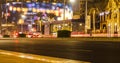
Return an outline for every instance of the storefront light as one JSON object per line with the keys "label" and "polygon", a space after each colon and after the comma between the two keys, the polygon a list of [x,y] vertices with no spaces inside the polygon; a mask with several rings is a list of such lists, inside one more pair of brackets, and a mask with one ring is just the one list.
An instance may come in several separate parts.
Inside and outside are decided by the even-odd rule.
{"label": "storefront light", "polygon": [[111,12],[107,11],[106,10],[105,14],[109,14]]}
{"label": "storefront light", "polygon": [[115,23],[115,26],[117,26],[117,23]]}
{"label": "storefront light", "polygon": [[50,14],[50,10],[46,10],[48,14],[49,12]]}
{"label": "storefront light", "polygon": [[39,8],[38,10],[37,8],[37,12],[40,12]]}
{"label": "storefront light", "polygon": [[21,11],[20,7],[18,7],[17,10],[19,13]]}
{"label": "storefront light", "polygon": [[10,3],[5,4],[8,6],[10,6]]}
{"label": "storefront light", "polygon": [[13,11],[16,11],[17,10],[15,6],[13,9]]}
{"label": "storefront light", "polygon": [[37,12],[37,9],[35,8],[32,9],[33,12]]}
{"label": "storefront light", "polygon": [[65,26],[68,26],[68,24],[65,24]]}
{"label": "storefront light", "polygon": [[10,5],[9,10],[12,11],[13,9],[12,5],[11,7]]}

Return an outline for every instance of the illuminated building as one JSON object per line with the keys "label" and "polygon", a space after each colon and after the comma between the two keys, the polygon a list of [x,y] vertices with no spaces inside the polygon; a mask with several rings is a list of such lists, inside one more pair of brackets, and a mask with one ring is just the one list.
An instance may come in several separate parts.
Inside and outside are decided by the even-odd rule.
{"label": "illuminated building", "polygon": [[[63,5],[64,7],[63,2],[64,0],[7,0],[9,4],[9,2],[11,2],[10,5],[7,10],[9,10],[10,14],[11,15],[7,17],[12,19],[8,19],[8,22],[13,23],[16,25],[20,24],[18,25],[20,26],[15,27],[16,28],[18,27],[19,30],[17,31],[23,31],[21,30],[25,31],[25,30],[31,32],[30,31],[30,28],[31,30],[33,26],[34,28],[36,24],[37,26],[36,28],[38,32],[39,30],[43,32],[44,34],[46,31],[52,33],[56,33],[56,31],[64,29],[63,26],[64,25],[65,25],[65,29],[68,30],[73,31],[77,31],[79,32],[80,27],[78,27],[79,25],[80,24],[76,25],[74,24],[71,20],[73,17],[73,11],[75,12],[74,14],[77,14],[78,16],[80,15],[84,16],[84,9],[81,8],[84,8],[84,3],[86,2],[82,2],[79,0],[77,0],[76,4],[73,4],[73,8],[72,10],[71,5],[70,7],[68,3],[70,2],[66,2],[66,4],[69,6],[66,6],[67,11],[66,9],[65,13],[66,11],[66,17],[65,15],[66,22],[63,22],[63,16],[64,18],[63,13],[64,15],[63,10]],[[32,1],[32,3],[37,3],[44,2],[40,4],[42,4],[45,5],[47,4],[48,5],[51,5],[52,4],[60,6],[60,9],[59,7],[55,9],[57,10],[52,11],[54,10],[43,9],[41,7],[40,10],[38,5],[38,8],[35,8],[34,5],[36,6],[38,4],[33,4],[33,7],[30,6],[32,6],[31,2]],[[44,13],[45,16],[44,16],[41,18],[40,19],[41,15],[41,12]],[[21,16],[22,15],[23,15],[27,16],[24,20]],[[5,9],[4,11],[3,9],[4,13],[6,13],[6,9],[7,8],[3,7]],[[50,17],[49,19],[47,15],[46,17],[46,13],[49,14],[49,18]],[[26,5],[26,4],[29,6],[28,8]],[[24,4],[22,3],[20,2],[24,2]],[[83,23],[84,21],[84,20],[81,21],[83,21],[82,23],[85,24]],[[21,27],[25,27],[23,29]],[[49,2],[51,3],[49,4],[46,3],[50,3]],[[22,22],[23,20],[24,22],[24,23]],[[77,24],[79,22],[75,23]],[[48,27],[49,25],[50,29]],[[25,28],[27,29],[24,30],[24,29]],[[26,11],[31,11],[29,12]],[[27,26],[25,25],[28,24]],[[53,7],[54,9],[54,6]],[[38,26],[39,25],[41,26]]]}
{"label": "illuminated building", "polygon": [[[50,27],[53,26],[54,28],[56,25],[54,26],[54,24],[52,25],[51,24],[47,25],[49,24],[45,24],[48,23],[61,22],[62,25],[62,21],[64,18],[63,19],[64,9],[64,5],[61,3],[46,3],[42,2],[44,3],[36,2],[13,2],[9,3],[3,4],[2,8],[3,18],[4,19],[6,19],[7,20],[7,24],[13,23],[13,21],[16,26],[18,32],[33,32],[32,29],[33,28],[35,28],[37,33],[37,31],[40,31],[45,32],[46,34],[46,30],[49,31],[49,27],[48,26],[50,25]],[[72,19],[73,14],[72,7],[70,5],[66,5],[65,8],[65,13],[66,11],[65,15],[66,13],[65,19],[68,20]],[[70,29],[71,26],[68,27],[68,23],[65,27]],[[6,22],[3,20],[5,22],[2,24],[5,24]],[[40,23],[41,21],[42,23],[42,24]],[[44,28],[44,29],[41,28],[45,27]],[[58,26],[60,27],[59,24]]]}
{"label": "illuminated building", "polygon": [[118,0],[109,0],[105,8],[105,11],[101,12],[100,15],[101,24],[100,27],[102,28],[100,28],[102,32],[110,34],[108,35],[111,36],[113,35],[111,34],[118,33],[119,35],[120,31],[120,9],[119,11],[120,7],[120,4],[119,6],[120,1]]}

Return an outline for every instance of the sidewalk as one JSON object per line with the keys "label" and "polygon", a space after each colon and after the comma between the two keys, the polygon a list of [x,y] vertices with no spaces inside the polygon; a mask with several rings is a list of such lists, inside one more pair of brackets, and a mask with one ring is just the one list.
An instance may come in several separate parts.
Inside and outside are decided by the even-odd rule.
{"label": "sidewalk", "polygon": [[66,59],[58,58],[53,57],[41,56],[29,54],[20,53],[18,52],[14,52],[10,51],[0,50],[0,63],[91,63],[89,62],[79,61]]}
{"label": "sidewalk", "polygon": [[34,60],[32,60],[21,58],[13,56],[0,54],[0,63],[49,63],[47,62],[40,61]]}

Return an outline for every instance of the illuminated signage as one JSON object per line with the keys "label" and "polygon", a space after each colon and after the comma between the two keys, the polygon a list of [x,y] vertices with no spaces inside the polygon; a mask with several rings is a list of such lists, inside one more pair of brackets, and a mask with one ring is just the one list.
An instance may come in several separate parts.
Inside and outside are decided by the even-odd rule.
{"label": "illuminated signage", "polygon": [[[33,2],[21,3],[23,2],[12,2],[14,3],[10,3],[8,7],[10,12],[15,12],[13,13],[17,12],[21,13],[22,12],[24,14],[28,15],[32,15],[33,14],[34,15],[38,13],[42,13],[47,15],[48,16],[43,16],[43,18],[41,17],[44,21],[45,20],[49,21],[48,17],[49,18],[48,14],[53,14],[56,16],[52,17],[56,19],[54,20],[63,20],[64,18],[64,13],[65,15],[65,19],[72,19],[73,15],[73,11],[71,5],[66,5],[64,10],[64,4],[60,3],[47,3]],[[64,12],[65,9],[65,14]]]}

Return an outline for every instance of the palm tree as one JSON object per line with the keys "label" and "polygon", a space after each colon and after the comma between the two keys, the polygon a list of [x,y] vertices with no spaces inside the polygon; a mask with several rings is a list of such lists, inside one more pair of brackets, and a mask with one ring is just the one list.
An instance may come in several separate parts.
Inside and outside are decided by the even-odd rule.
{"label": "palm tree", "polygon": [[[92,15],[92,20],[93,20],[93,30],[95,34],[95,30],[96,30],[96,24],[95,24],[96,23],[96,15],[99,15],[100,12],[103,12],[105,10],[105,7],[107,6],[108,0],[94,0],[95,1],[89,2],[90,5],[88,6],[88,9],[89,9],[89,15]],[[91,4],[90,3],[91,3]]]}
{"label": "palm tree", "polygon": [[96,24],[95,25],[96,22],[96,14],[100,13],[99,12],[98,8],[91,8],[89,14],[92,15],[93,25],[93,30],[95,34]]}

